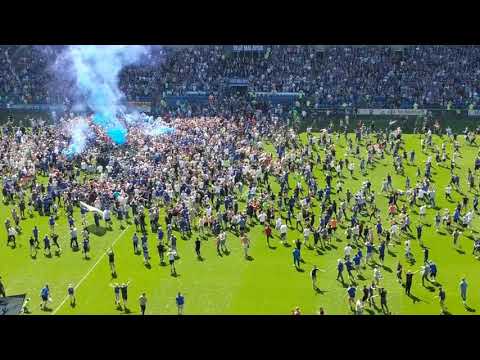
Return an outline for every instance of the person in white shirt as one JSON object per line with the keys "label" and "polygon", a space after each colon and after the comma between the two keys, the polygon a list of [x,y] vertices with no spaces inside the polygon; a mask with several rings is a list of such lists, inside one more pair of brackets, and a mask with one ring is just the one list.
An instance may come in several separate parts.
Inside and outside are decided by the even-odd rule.
{"label": "person in white shirt", "polygon": [[374,281],[376,285],[379,285],[379,283],[382,277],[380,270],[376,265],[373,270],[373,275]]}
{"label": "person in white shirt", "polygon": [[410,244],[410,240],[407,239],[405,242],[405,257],[406,255],[407,259],[410,259],[411,257],[411,251]]}
{"label": "person in white shirt", "polygon": [[283,245],[286,240],[287,232],[288,228],[286,224],[282,224],[280,227],[280,232],[281,242]]}
{"label": "person in white shirt", "polygon": [[279,231],[282,224],[282,220],[280,216],[279,219],[278,217],[276,221],[275,228],[278,232]]}
{"label": "person in white shirt", "polygon": [[353,250],[351,246],[349,245],[351,244],[347,244],[347,245],[344,249],[344,251],[345,259],[350,258],[351,254]]}
{"label": "person in white shirt", "polygon": [[362,301],[360,300],[362,299],[358,299],[355,306],[355,314],[357,315],[361,315],[363,314],[363,310],[364,306]]}
{"label": "person in white shirt", "polygon": [[424,218],[426,214],[426,210],[427,206],[425,204],[421,206],[419,210],[419,214],[422,219]]}
{"label": "person in white shirt", "polygon": [[310,247],[309,246],[308,242],[310,234],[310,229],[307,227],[306,226],[303,232],[304,239],[303,243],[306,247]]}
{"label": "person in white shirt", "polygon": [[262,211],[258,216],[259,221],[262,226],[264,225],[265,221],[267,216],[266,216],[265,212]]}

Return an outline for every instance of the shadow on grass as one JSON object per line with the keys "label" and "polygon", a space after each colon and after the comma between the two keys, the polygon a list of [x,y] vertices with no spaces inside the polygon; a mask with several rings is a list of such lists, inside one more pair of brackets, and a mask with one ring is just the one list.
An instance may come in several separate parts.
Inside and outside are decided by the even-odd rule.
{"label": "shadow on grass", "polygon": [[469,312],[475,313],[476,311],[476,309],[472,308],[467,305],[465,305],[465,309]]}
{"label": "shadow on grass", "polygon": [[456,249],[456,251],[460,254],[464,255],[466,252],[464,250]]}
{"label": "shadow on grass", "polygon": [[305,272],[305,270],[301,268],[297,267],[296,268],[297,272],[303,272],[301,273]]}
{"label": "shadow on grass", "polygon": [[251,261],[255,260],[254,259],[252,256],[248,255],[246,258],[246,260]]}
{"label": "shadow on grass", "polygon": [[392,273],[392,269],[391,268],[384,265],[383,264],[383,269],[390,273]]}
{"label": "shadow on grass", "polygon": [[91,233],[95,234],[97,236],[102,236],[106,234],[107,230],[106,228],[101,227],[97,227],[94,225],[89,225],[86,229]]}

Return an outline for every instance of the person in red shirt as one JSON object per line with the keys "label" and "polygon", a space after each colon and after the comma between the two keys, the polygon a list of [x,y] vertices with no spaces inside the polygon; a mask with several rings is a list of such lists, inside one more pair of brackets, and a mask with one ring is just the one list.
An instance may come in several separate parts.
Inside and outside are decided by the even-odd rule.
{"label": "person in red shirt", "polygon": [[267,223],[265,226],[264,232],[265,232],[267,243],[268,246],[270,247],[269,239],[272,237],[272,230],[269,224]]}

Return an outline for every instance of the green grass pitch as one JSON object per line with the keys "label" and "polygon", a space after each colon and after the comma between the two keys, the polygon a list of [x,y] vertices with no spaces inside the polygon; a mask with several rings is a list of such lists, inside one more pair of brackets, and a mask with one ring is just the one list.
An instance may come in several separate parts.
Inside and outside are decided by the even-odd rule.
{"label": "green grass pitch", "polygon": [[[28,242],[34,223],[39,227],[41,240],[48,230],[48,218],[37,215],[21,222],[22,234],[17,237],[17,248],[6,247],[6,234],[3,226],[0,244],[0,272],[9,295],[26,292],[31,299],[30,308],[32,314],[124,314],[115,308],[113,290],[109,285],[112,281],[107,258],[105,254],[107,248],[113,245],[119,282],[131,280],[129,288],[129,307],[132,314],[139,314],[138,297],[145,291],[148,299],[147,314],[176,314],[175,295],[179,291],[185,294],[185,314],[289,314],[295,306],[299,306],[304,314],[315,314],[321,306],[329,314],[351,314],[346,297],[346,290],[336,279],[336,259],[343,257],[343,248],[347,245],[343,227],[337,229],[338,240],[333,240],[333,247],[320,254],[302,247],[303,272],[295,270],[292,259],[292,247],[284,247],[279,242],[278,233],[274,230],[273,249],[267,246],[262,228],[258,224],[249,231],[251,262],[244,259],[239,239],[229,232],[227,244],[231,251],[228,256],[218,257],[213,237],[202,242],[203,262],[197,259],[194,250],[195,235],[184,241],[177,232],[179,259],[176,263],[178,277],[172,277],[168,266],[160,266],[156,246],[156,234],[148,233],[152,268],[144,267],[143,255],[133,255],[132,238],[135,228],[133,224],[122,231],[114,220],[113,230],[99,236],[92,234],[90,260],[85,260],[80,252],[72,252],[69,246],[68,224],[61,208],[57,227],[63,251],[59,256],[45,257],[40,249],[36,259],[30,259]],[[460,242],[464,252],[454,249],[450,234],[440,235],[435,233],[433,224],[435,209],[428,209],[425,222],[433,225],[424,227],[423,241],[430,249],[430,257],[438,266],[438,281],[446,290],[446,304],[450,314],[474,314],[480,311],[480,262],[471,254],[473,243],[470,230],[462,233]],[[431,289],[422,286],[420,273],[414,276],[412,294],[419,299],[415,302],[404,294],[404,288],[396,281],[395,272],[398,260],[404,265],[404,272],[408,269],[418,270],[424,258],[417,240],[412,240],[412,251],[417,263],[411,265],[405,260],[403,242],[387,253],[382,283],[389,293],[388,300],[392,314],[440,314],[440,306],[436,297],[439,288],[427,283]],[[379,193],[382,181],[388,172],[392,175],[394,188],[405,189],[405,177],[395,174],[390,155],[388,155],[363,177],[359,174],[359,160],[354,158],[356,179],[352,179],[345,170],[345,189],[350,188],[354,194],[366,177],[372,181],[372,188],[377,194],[377,204],[381,209],[384,229],[387,225],[387,198]],[[440,167],[433,160],[433,176],[438,207],[453,209],[456,204],[444,200],[444,189],[450,179],[449,169]],[[460,138],[462,156],[457,163],[463,191],[467,191],[467,169],[472,167],[478,148],[468,146],[462,136]],[[430,153],[422,154],[419,135],[403,135],[407,150],[414,148],[417,156],[416,161],[423,173],[425,160]],[[40,290],[45,283],[49,284],[53,301],[50,305],[51,312],[40,311]],[[313,264],[328,271],[319,274],[318,285],[322,292],[318,293],[313,290],[309,274]],[[467,277],[469,310],[464,307],[460,299],[459,282],[463,276]],[[76,285],[77,306],[73,309],[65,300],[68,283]],[[364,270],[365,281],[358,280],[357,299],[361,294],[360,288],[372,281],[372,268]],[[343,135],[337,147],[338,158],[345,157],[346,143]],[[404,165],[413,186],[416,180],[416,167]],[[0,220],[3,224],[10,212],[9,207],[1,204]],[[288,233],[289,243],[303,236],[291,228]],[[315,175],[319,184],[324,185],[325,181],[320,169],[316,166]],[[417,214],[411,212],[412,230],[419,221]],[[479,217],[475,215],[472,228],[475,233],[479,227]],[[80,213],[75,209],[75,220],[80,233]],[[453,200],[460,201],[462,196],[453,189]],[[447,141],[447,155],[452,153],[452,143]],[[271,178],[273,191],[278,191],[278,184]],[[433,141],[440,146],[442,141],[437,135]],[[89,224],[93,224],[93,215],[88,213]],[[165,230],[164,217],[160,215],[160,222]],[[318,210],[316,206],[316,225],[319,221]],[[273,152],[273,145],[266,144],[267,148]],[[292,187],[296,177],[291,176]],[[301,138],[306,142],[306,133]]]}

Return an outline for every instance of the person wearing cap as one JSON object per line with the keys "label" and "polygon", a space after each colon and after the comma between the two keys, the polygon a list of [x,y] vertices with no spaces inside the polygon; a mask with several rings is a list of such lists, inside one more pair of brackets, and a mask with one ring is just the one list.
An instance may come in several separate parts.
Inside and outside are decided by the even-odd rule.
{"label": "person wearing cap", "polygon": [[460,292],[463,304],[466,305],[467,293],[467,289],[468,285],[465,278],[462,278],[461,282],[460,283]]}
{"label": "person wearing cap", "polygon": [[70,304],[72,307],[75,306],[76,300],[74,293],[74,288],[72,284],[69,284],[68,289],[67,287],[67,292],[70,299]]}
{"label": "person wearing cap", "polygon": [[142,315],[145,315],[146,306],[147,302],[146,294],[145,293],[141,293],[143,294],[139,297],[139,302],[141,310]]}

